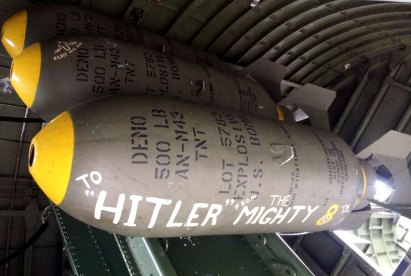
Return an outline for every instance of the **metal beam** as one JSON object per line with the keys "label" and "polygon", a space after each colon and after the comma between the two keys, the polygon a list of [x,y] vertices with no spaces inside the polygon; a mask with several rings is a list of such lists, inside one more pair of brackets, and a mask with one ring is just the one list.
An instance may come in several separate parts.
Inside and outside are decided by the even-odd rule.
{"label": "metal beam", "polygon": [[115,234],[113,235],[116,241],[119,248],[124,261],[128,269],[130,275],[142,275],[137,265],[137,261],[133,256],[132,252],[128,246],[127,241],[127,237]]}
{"label": "metal beam", "polygon": [[111,275],[124,275],[128,274],[133,275],[139,275],[137,268],[128,262],[124,257],[125,257],[118,242],[116,235],[93,227],[91,227],[91,232],[95,238],[110,271]]}
{"label": "metal beam", "polygon": [[[27,242],[33,235],[34,234],[36,225],[39,219],[39,213],[40,213],[36,203],[35,199],[31,199],[25,209],[24,215],[25,227],[25,241]],[[32,275],[32,255],[33,247],[31,246],[25,250],[24,255],[24,276],[28,276]]]}
{"label": "metal beam", "polygon": [[62,234],[64,246],[66,250],[74,275],[97,275],[101,276],[106,275],[111,275],[102,253],[93,235],[92,235],[90,226],[89,226],[78,221],[66,214],[58,208],[53,206],[53,209],[55,214]]}
{"label": "metal beam", "polygon": [[333,270],[331,276],[336,276],[340,275],[343,270],[347,264],[348,261],[351,256],[351,251],[346,247],[345,246],[341,257],[337,264]]}
{"label": "metal beam", "polygon": [[351,96],[351,97],[337,123],[333,130],[335,133],[340,134],[340,133],[344,126],[346,121],[351,113],[363,92],[366,86],[369,81],[368,72],[369,74],[370,68],[368,71],[362,79],[360,83],[356,88]]}
{"label": "metal beam", "polygon": [[65,245],[66,252],[73,271],[77,275],[139,275],[138,269],[136,269],[132,262],[127,259],[115,235],[90,226],[79,221],[68,215],[58,208],[52,205],[63,237],[63,241]]}
{"label": "metal beam", "polygon": [[[23,123],[21,128],[19,145],[18,148],[17,155],[15,163],[14,178],[14,184],[12,188],[12,192],[10,196],[10,199],[9,210],[13,210],[14,204],[14,200],[16,189],[17,182],[16,180],[17,178],[20,165],[20,159],[22,148],[25,131],[26,127],[26,123]],[[6,243],[6,251],[5,255],[8,256],[9,254],[10,245],[11,237],[12,225],[13,217],[9,217],[7,221]],[[8,266],[9,265],[5,265],[4,268],[4,273],[6,276],[9,275]],[[24,117],[27,118],[29,113],[29,110],[26,106],[25,110],[25,114]]]}
{"label": "metal beam", "polygon": [[398,82],[395,79],[391,78],[390,77],[389,81],[393,86],[409,92],[411,92],[411,87]]}
{"label": "metal beam", "polygon": [[410,104],[407,110],[401,120],[398,124],[396,130],[400,132],[404,132],[408,125],[410,124],[411,120],[411,104]]}
{"label": "metal beam", "polygon": [[142,275],[157,275],[178,276],[173,266],[168,258],[165,253],[158,239],[153,239],[137,237],[127,237],[126,240],[129,247],[134,257],[137,261],[140,271]]}
{"label": "metal beam", "polygon": [[378,92],[376,96],[368,110],[362,122],[350,143],[351,149],[355,149],[360,141],[361,138],[364,134],[373,117],[377,111],[380,105],[388,91],[390,86],[390,82],[389,80],[394,76],[395,76],[401,66],[401,64],[399,64],[390,74],[385,80],[384,83]]}
{"label": "metal beam", "polygon": [[3,216],[12,217],[19,216],[23,216],[25,215],[25,211],[23,210],[0,210],[0,217],[5,217]]}
{"label": "metal beam", "polygon": [[274,275],[315,275],[310,270],[297,255],[278,234],[274,233],[275,234],[268,234],[248,235],[244,236],[247,241],[261,259]]}

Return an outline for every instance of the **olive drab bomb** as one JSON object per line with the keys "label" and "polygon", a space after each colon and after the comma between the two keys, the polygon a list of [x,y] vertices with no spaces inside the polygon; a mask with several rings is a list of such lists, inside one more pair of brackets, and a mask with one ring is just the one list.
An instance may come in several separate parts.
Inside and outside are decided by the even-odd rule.
{"label": "olive drab bomb", "polygon": [[67,213],[83,222],[104,230],[125,235],[152,237],[161,237],[278,232],[299,232],[335,229],[360,202],[364,194],[365,181],[362,168],[349,147],[342,139],[331,132],[294,124],[288,124],[213,107],[148,95],[124,95],[102,98],[77,107],[61,114],[35,136],[30,147],[29,169],[36,182],[50,199]]}
{"label": "olive drab bomb", "polygon": [[11,71],[11,83],[25,104],[42,118],[46,120],[50,120],[60,113],[88,100],[107,95],[127,93],[145,93],[176,98],[203,104],[208,104],[248,113],[252,113],[269,118],[276,118],[279,109],[262,87],[255,81],[196,64],[159,52],[143,48],[124,42],[103,37],[87,36],[66,37],[63,41],[55,39],[42,43],[35,43],[14,59]]}
{"label": "olive drab bomb", "polygon": [[181,57],[203,65],[224,70],[231,71],[233,70],[214,55],[194,48],[185,44],[175,41],[170,40],[155,33],[142,29],[138,29],[127,23],[99,13],[76,6],[58,4],[60,5],[43,5],[40,7],[24,10],[19,12],[4,22],[2,30],[2,35],[1,40],[5,48],[12,58],[18,55],[29,46],[36,42],[41,42],[56,37],[61,37],[74,34],[101,35],[141,45],[148,48],[160,50],[172,55]]}

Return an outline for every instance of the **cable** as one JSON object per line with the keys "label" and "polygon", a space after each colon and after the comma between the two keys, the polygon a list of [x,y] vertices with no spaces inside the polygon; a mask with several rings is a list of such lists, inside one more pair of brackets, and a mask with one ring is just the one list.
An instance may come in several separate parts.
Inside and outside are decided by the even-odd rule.
{"label": "cable", "polygon": [[24,118],[14,117],[4,116],[0,116],[0,121],[14,122],[29,123],[41,123],[45,122],[44,120],[37,118]]}
{"label": "cable", "polygon": [[24,245],[22,248],[20,248],[13,253],[6,257],[1,260],[0,261],[0,266],[4,265],[13,259],[22,254],[39,239],[49,226],[48,219],[48,218],[50,214],[49,207],[46,207],[46,208],[41,216],[42,221],[42,225],[40,227],[33,235]]}

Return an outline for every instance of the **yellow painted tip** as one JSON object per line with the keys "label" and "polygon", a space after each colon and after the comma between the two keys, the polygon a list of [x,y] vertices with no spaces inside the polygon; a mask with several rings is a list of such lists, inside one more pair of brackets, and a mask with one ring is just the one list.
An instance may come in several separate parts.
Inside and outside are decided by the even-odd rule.
{"label": "yellow painted tip", "polygon": [[11,83],[13,87],[23,102],[30,108],[34,101],[40,77],[41,63],[41,47],[39,43],[35,43],[26,49],[19,55],[13,59],[10,74]]}
{"label": "yellow painted tip", "polygon": [[12,58],[18,55],[23,51],[25,42],[27,22],[27,10],[22,10],[13,16],[3,23],[2,29],[1,40],[6,50]]}
{"label": "yellow painted tip", "polygon": [[280,106],[278,106],[276,107],[278,119],[280,121],[284,121],[285,119],[284,111],[282,107]]}
{"label": "yellow painted tip", "polygon": [[74,143],[74,130],[71,117],[68,112],[64,112],[57,117],[45,126],[33,139],[30,146],[29,155],[29,170],[35,181],[51,201],[58,205],[63,201],[67,190],[70,177],[73,157]]}

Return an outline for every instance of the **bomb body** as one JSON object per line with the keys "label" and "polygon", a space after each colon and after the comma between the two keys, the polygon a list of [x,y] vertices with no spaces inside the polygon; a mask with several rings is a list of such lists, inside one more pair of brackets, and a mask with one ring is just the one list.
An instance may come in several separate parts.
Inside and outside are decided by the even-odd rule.
{"label": "bomb body", "polygon": [[4,23],[2,33],[2,42],[8,52],[13,58],[33,43],[45,41],[55,37],[62,37],[68,35],[102,35],[140,45],[148,48],[165,51],[168,54],[181,57],[203,65],[224,70],[233,70],[214,55],[194,48],[185,44],[175,41],[170,40],[155,33],[142,29],[136,28],[132,25],[97,12],[85,9],[77,6],[61,5],[47,5],[22,11],[16,14]]}
{"label": "bomb body", "polygon": [[362,198],[364,183],[360,165],[352,152],[342,139],[330,132],[293,124],[286,124],[216,108],[146,95],[106,97],[63,113],[49,124],[33,139],[30,152],[30,171],[37,183],[51,200],[72,216],[86,223],[105,230],[125,235],[153,237],[259,233],[264,232],[293,232],[320,231],[336,228]]}
{"label": "bomb body", "polygon": [[44,43],[35,43],[14,59],[11,74],[11,83],[26,105],[34,111],[44,119],[50,120],[63,111],[67,110],[74,106],[97,97],[123,93],[145,93],[171,97],[203,104],[208,104],[249,113],[254,113],[264,117],[277,118],[277,109],[275,104],[259,84],[249,79],[233,75],[155,51],[139,47],[135,45],[102,37],[79,36],[68,38],[63,42],[55,39]]}

